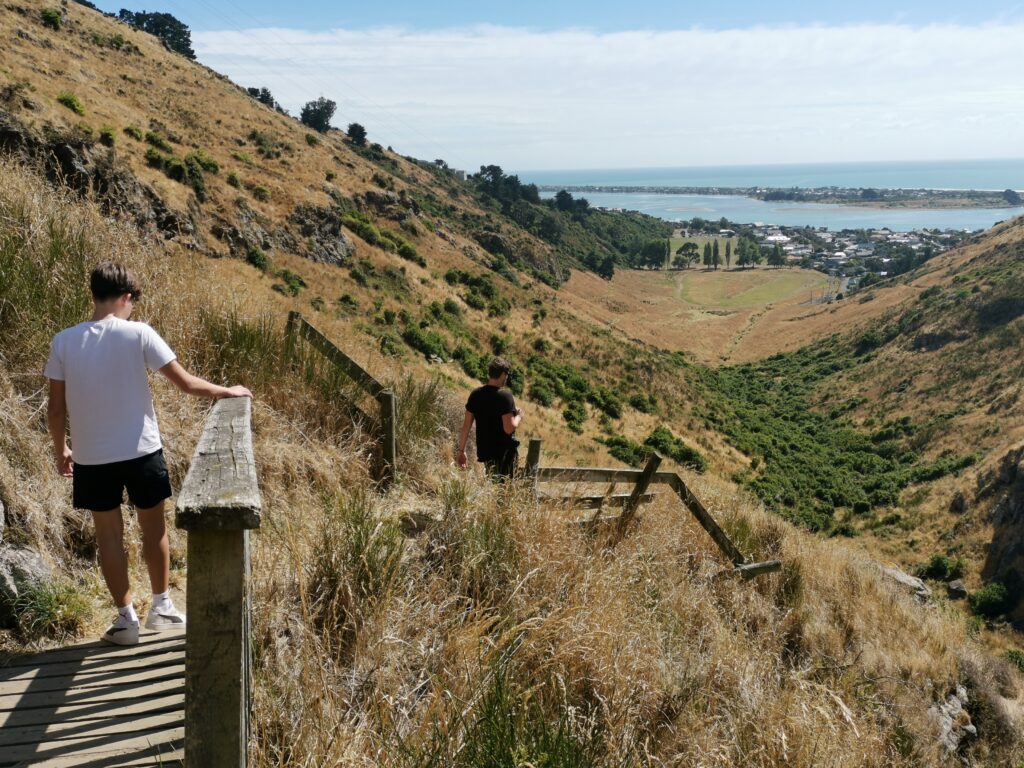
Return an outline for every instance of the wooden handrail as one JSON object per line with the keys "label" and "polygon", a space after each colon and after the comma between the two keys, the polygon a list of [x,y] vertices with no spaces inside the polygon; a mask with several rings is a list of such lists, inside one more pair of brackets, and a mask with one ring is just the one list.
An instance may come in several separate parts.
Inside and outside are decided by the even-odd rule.
{"label": "wooden handrail", "polygon": [[185,709],[185,751],[187,765],[246,767],[250,705],[250,603],[248,586],[250,570],[249,531],[260,527],[262,509],[255,468],[251,430],[251,400],[247,398],[226,398],[216,402],[205,422],[204,430],[177,501],[175,515],[176,526],[187,531],[188,608],[189,616],[186,634]]}
{"label": "wooden handrail", "polygon": [[289,311],[286,329],[286,341],[289,346],[293,344],[296,336],[303,338],[354,381],[368,394],[378,401],[380,416],[383,472],[382,481],[385,487],[393,483],[396,473],[397,449],[397,402],[394,392],[387,388],[350,357],[329,340],[326,336],[307,321],[298,311]]}

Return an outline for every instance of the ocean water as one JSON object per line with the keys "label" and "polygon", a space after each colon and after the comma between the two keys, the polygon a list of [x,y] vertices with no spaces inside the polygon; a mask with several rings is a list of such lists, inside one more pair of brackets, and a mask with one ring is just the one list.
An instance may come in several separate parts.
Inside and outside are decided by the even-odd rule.
{"label": "ocean water", "polygon": [[752,198],[730,195],[694,195],[643,193],[587,193],[574,195],[584,197],[594,206],[635,210],[672,221],[698,217],[715,220],[723,217],[735,223],[759,223],[780,225],[825,227],[833,231],[845,229],[877,229],[888,227],[896,232],[925,228],[960,230],[984,230],[998,222],[1024,214],[1024,207],[958,209],[877,208],[806,202],[767,202]]}
{"label": "ocean water", "polygon": [[619,169],[518,171],[521,181],[540,185],[605,186],[753,187],[758,186],[782,188],[798,187],[901,188],[1000,190],[1009,189],[1024,190],[1024,159],[798,164],[750,165]]}
{"label": "ocean water", "polygon": [[[525,171],[518,174],[523,182],[554,186],[741,187],[761,186],[782,188],[803,187],[970,189],[985,190],[1024,189],[1024,159],[1003,160],[724,166],[681,168],[613,169],[558,171]],[[825,227],[831,230],[886,227],[899,231],[922,228],[979,230],[1024,213],[1024,207],[981,209],[875,208],[803,202],[768,202],[735,195],[682,195],[678,194],[582,192],[592,205],[636,210],[669,220],[688,219],[697,216],[710,219],[726,218],[733,222]]]}

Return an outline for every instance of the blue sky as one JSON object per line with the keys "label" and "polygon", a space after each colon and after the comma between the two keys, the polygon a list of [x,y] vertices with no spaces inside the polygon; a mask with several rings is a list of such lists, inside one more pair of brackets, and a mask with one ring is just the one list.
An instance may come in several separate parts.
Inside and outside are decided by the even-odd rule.
{"label": "blue sky", "polygon": [[118,8],[167,10],[178,15],[195,30],[223,29],[224,17],[249,27],[271,26],[320,30],[327,27],[364,28],[392,26],[420,29],[438,29],[485,24],[547,30],[581,27],[601,32],[628,30],[699,27],[718,29],[763,25],[854,24],[869,22],[920,25],[940,23],[967,24],[1024,17],[1024,3],[997,2],[993,0],[938,0],[894,3],[881,0],[860,0],[856,2],[809,2],[805,0],[755,0],[688,3],[647,0],[640,2],[607,2],[572,0],[446,0],[437,4],[420,0],[387,0],[383,2],[303,2],[283,3],[278,0],[173,0],[162,5],[158,2],[97,2],[105,10],[116,12]]}
{"label": "blue sky", "polygon": [[[373,140],[420,158],[440,158],[468,171],[493,162],[511,170],[1021,157],[1020,128],[1024,123],[1024,79],[1019,75],[1020,43],[1024,38],[1024,3],[966,2],[797,2],[787,0],[690,4],[642,1],[607,3],[550,0],[348,3],[223,0],[170,0],[160,3],[124,3],[125,8],[169,11],[191,27],[198,59],[244,86],[266,86],[293,115],[308,101],[323,95],[339,103],[334,125],[364,124]],[[123,4],[100,2],[102,9],[115,10]]]}

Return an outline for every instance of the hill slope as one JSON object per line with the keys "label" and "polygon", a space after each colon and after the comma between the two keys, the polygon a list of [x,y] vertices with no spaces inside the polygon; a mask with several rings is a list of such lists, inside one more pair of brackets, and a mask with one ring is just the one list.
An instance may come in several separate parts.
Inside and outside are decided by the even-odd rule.
{"label": "hill slope", "polygon": [[[501,203],[444,173],[381,149],[352,147],[337,131],[320,136],[262,106],[221,77],[164,50],[153,39],[73,4],[60,31],[39,22],[44,4],[23,2],[0,11],[0,34],[12,43],[2,63],[0,141],[18,160],[4,165],[0,344],[4,429],[0,450],[0,497],[9,513],[8,541],[31,543],[74,565],[63,577],[97,599],[102,592],[90,578],[91,536],[48,467],[38,371],[50,334],[85,313],[84,273],[99,258],[114,254],[145,274],[151,299],[141,310],[191,366],[217,379],[246,382],[257,392],[257,443],[268,521],[257,548],[259,764],[480,764],[487,748],[525,762],[557,753],[559,764],[939,765],[945,760],[929,710],[964,684],[980,739],[957,747],[964,756],[998,765],[1022,758],[1013,725],[1020,680],[1008,664],[983,652],[970,635],[981,631],[941,599],[923,608],[890,586],[867,559],[837,541],[821,541],[763,513],[745,484],[769,507],[912,565],[927,561],[950,530],[948,553],[972,556],[972,587],[1019,566],[1016,548],[988,545],[988,524],[1010,532],[1020,519],[1018,464],[1003,457],[1020,438],[1014,379],[998,372],[1019,364],[1018,275],[1020,228],[1009,225],[860,304],[843,306],[845,336],[807,335],[810,347],[742,367],[709,369],[663,345],[637,343],[578,314],[542,278],[560,268],[552,245],[516,225]],[[557,515],[520,498],[506,513],[491,488],[450,468],[451,432],[461,415],[461,397],[488,356],[499,349],[515,359],[529,406],[528,434],[545,438],[545,463],[642,461],[644,438],[665,424],[684,439],[680,462],[699,451],[711,471],[686,477],[747,552],[786,560],[787,571],[750,585],[717,581],[718,557],[678,508],[660,499],[635,535],[614,551],[570,531]],[[290,308],[300,309],[376,374],[401,390],[404,477],[389,497],[372,492],[368,449],[329,369],[286,365],[280,328]],[[179,484],[201,421],[196,407],[159,385],[157,393],[173,476]],[[418,536],[399,535],[404,512],[427,510],[439,522]],[[94,196],[95,205],[40,183],[34,171]],[[57,101],[63,93],[78,97],[84,116]],[[947,511],[959,491],[965,512]]]}

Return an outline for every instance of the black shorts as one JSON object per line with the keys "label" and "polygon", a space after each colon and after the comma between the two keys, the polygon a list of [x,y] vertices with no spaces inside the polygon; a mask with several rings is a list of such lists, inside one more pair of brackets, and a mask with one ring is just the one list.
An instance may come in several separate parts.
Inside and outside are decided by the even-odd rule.
{"label": "black shorts", "polygon": [[127,489],[129,499],[134,506],[141,509],[151,508],[172,495],[168,472],[161,449],[153,453],[135,459],[98,465],[82,465],[75,463],[73,469],[73,504],[75,508],[93,511],[106,511],[119,508],[123,500],[123,491]]}
{"label": "black shorts", "polygon": [[488,476],[495,480],[501,480],[507,478],[512,478],[515,474],[518,462],[518,448],[515,446],[505,450],[499,458],[486,460],[482,460],[485,466],[485,471]]}

